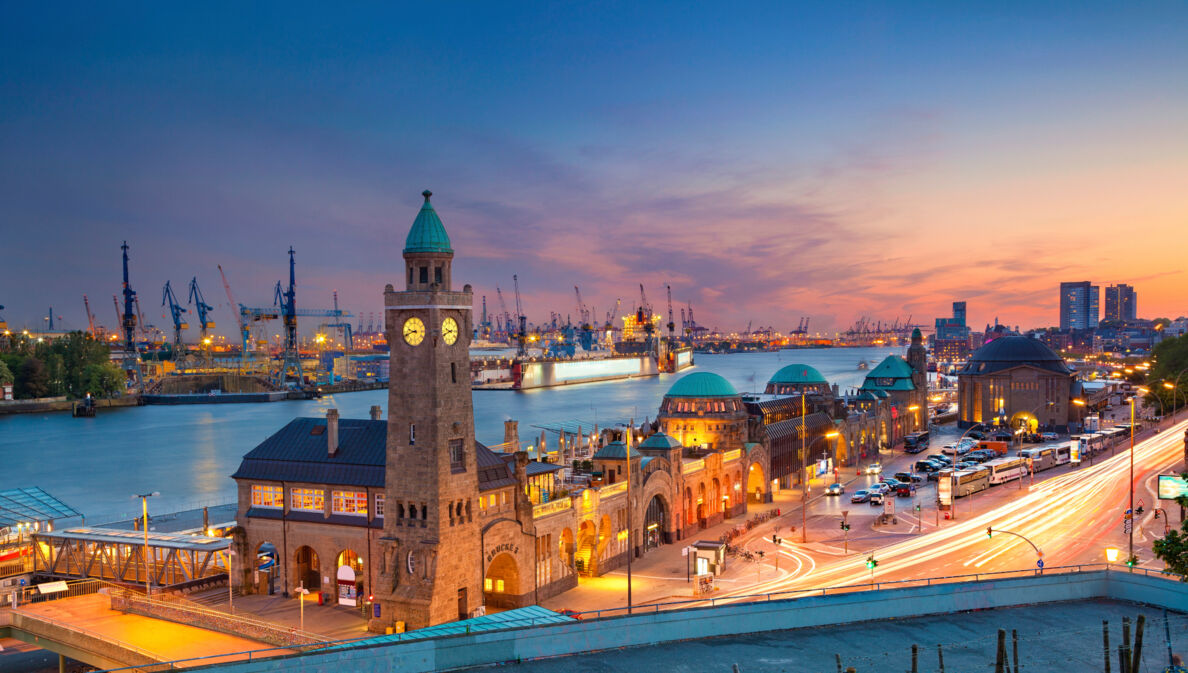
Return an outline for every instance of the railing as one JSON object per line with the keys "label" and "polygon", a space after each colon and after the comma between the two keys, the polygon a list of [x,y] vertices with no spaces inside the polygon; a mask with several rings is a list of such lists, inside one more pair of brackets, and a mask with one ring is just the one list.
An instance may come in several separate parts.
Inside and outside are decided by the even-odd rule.
{"label": "railing", "polygon": [[614,496],[627,491],[628,482],[626,481],[616,483],[599,488],[599,497],[600,499]]}
{"label": "railing", "polygon": [[[25,620],[45,623],[70,632],[80,634],[100,641],[106,644],[112,644],[156,662],[166,661],[166,657],[127,642],[113,638],[108,635],[93,631],[40,614],[32,614],[19,609],[14,609],[13,627],[26,632],[27,629],[19,625],[15,616],[19,616],[21,621]],[[141,668],[141,666],[134,666],[129,668]]]}
{"label": "railing", "polygon": [[112,598],[125,601],[130,606],[135,606],[147,616],[174,621],[178,621],[154,614],[154,606],[179,611],[193,617],[205,617],[225,623],[230,626],[240,626],[245,632],[252,629],[276,636],[287,638],[296,637],[309,642],[300,644],[314,644],[330,642],[327,638],[318,634],[280,625],[259,619],[232,614],[208,608],[171,594],[157,595],[150,601],[137,594],[127,592]]}
{"label": "railing", "polygon": [[682,466],[682,474],[689,474],[704,469],[704,459],[693,460],[684,462]]}
{"label": "railing", "polygon": [[[750,602],[767,602],[775,600],[788,600],[833,594],[881,590],[910,586],[928,586],[1002,578],[1070,574],[1099,571],[1133,574],[1139,574],[1169,579],[1182,577],[1173,573],[1142,568],[1130,568],[1122,570],[1112,563],[1092,563],[1067,566],[1059,566],[1040,569],[1036,568],[914,579],[877,581],[869,583],[789,590],[774,592],[676,601],[632,606],[630,614],[656,613],[660,611],[696,607],[714,607],[721,603]],[[619,607],[576,613],[585,618],[601,618],[628,614],[628,607]]]}
{"label": "railing", "polygon": [[67,581],[67,589],[63,591],[43,594],[37,585],[23,587],[18,600],[21,605],[44,602],[98,593],[102,589],[108,589],[114,591],[122,591],[143,592],[143,587],[133,588],[117,584],[106,580],[96,579]]}
{"label": "railing", "polygon": [[570,498],[565,498],[533,506],[533,518],[535,519],[554,514],[568,510],[572,507],[572,502]]}

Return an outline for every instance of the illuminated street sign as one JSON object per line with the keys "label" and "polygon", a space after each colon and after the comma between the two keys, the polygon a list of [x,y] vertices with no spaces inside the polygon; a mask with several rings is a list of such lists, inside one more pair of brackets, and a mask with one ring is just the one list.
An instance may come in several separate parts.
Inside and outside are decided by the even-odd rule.
{"label": "illuminated street sign", "polygon": [[1174,475],[1159,475],[1157,491],[1159,500],[1172,500],[1182,496],[1188,497],[1188,481],[1182,477]]}

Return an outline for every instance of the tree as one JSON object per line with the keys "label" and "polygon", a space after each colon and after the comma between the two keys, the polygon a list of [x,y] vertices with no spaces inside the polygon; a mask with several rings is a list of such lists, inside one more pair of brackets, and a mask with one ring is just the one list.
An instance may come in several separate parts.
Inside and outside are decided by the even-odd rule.
{"label": "tree", "polygon": [[83,390],[94,395],[106,395],[118,393],[123,389],[125,377],[122,370],[115,363],[107,362],[102,364],[91,364],[86,367],[81,378],[84,382]]}
{"label": "tree", "polygon": [[[1173,530],[1161,539],[1156,539],[1153,544],[1154,555],[1166,564],[1166,572],[1179,574],[1181,581],[1188,582],[1188,520],[1181,522],[1179,531]],[[1181,496],[1175,501],[1182,507],[1188,507],[1188,497]],[[1182,478],[1188,479],[1188,472],[1180,474]]]}
{"label": "tree", "polygon": [[14,382],[15,378],[12,372],[4,360],[0,358],[0,385],[11,384]]}
{"label": "tree", "polygon": [[15,396],[19,398],[32,398],[47,397],[50,391],[49,378],[43,362],[35,356],[28,356],[22,363],[18,371],[14,388]]}

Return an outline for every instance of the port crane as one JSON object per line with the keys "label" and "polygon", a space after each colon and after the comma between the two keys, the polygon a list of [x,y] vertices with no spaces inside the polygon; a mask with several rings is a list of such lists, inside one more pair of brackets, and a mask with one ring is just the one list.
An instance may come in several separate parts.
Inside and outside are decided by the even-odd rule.
{"label": "port crane", "polygon": [[[352,327],[346,319],[341,319],[336,322],[326,323],[327,327],[338,329],[344,340],[345,347],[348,351],[354,348]],[[337,290],[333,292],[333,308],[331,313],[337,316],[349,315],[350,314],[339,310]]]}
{"label": "port crane", "polygon": [[295,272],[295,252],[291,246],[288,251],[289,259],[289,283],[287,289],[283,288],[281,280],[277,282],[274,295],[274,305],[280,308],[285,331],[285,337],[281,368],[277,376],[277,382],[283,385],[288,382],[291,373],[298,387],[303,386],[304,378],[298,350],[297,335],[297,319],[295,297],[296,293]]}
{"label": "port crane", "polygon": [[667,327],[669,334],[669,340],[672,341],[674,337],[675,324],[673,311],[671,285],[666,283],[667,305],[667,316],[668,318]]}
{"label": "port crane", "polygon": [[95,327],[94,318],[89,306],[89,301],[85,293],[83,296],[85,310],[88,321],[88,330],[92,337],[93,338],[97,338],[96,329]]}
{"label": "port crane", "polygon": [[498,286],[496,288],[497,296],[502,315],[502,326],[500,330],[510,343],[512,336],[512,326],[510,313],[501,290]]}
{"label": "port crane", "polygon": [[518,276],[513,273],[513,284],[515,300],[515,305],[518,328],[518,353],[522,355],[526,354],[527,332],[527,318],[523,311],[521,297],[518,284]]}
{"label": "port crane", "polygon": [[195,276],[192,279],[189,285],[189,292],[188,303],[193,306],[198,320],[198,325],[201,332],[201,343],[205,346],[208,336],[208,330],[215,328],[216,326],[215,322],[210,319],[210,314],[213,310],[212,306],[206,303],[202,292]]}
{"label": "port crane", "polygon": [[184,349],[182,335],[184,330],[188,329],[188,323],[183,320],[182,316],[189,312],[179,302],[171,286],[171,282],[167,280],[163,288],[163,293],[162,306],[168,306],[173,325],[174,333],[174,337],[172,349],[175,359]]}
{"label": "port crane", "polygon": [[[217,265],[229,303],[229,307],[234,311],[237,324],[242,339],[241,354],[241,368],[246,366],[246,362],[250,337],[250,327],[242,312],[242,305],[238,305],[234,300],[231,289],[221,265]],[[238,306],[240,310],[235,310]]]}

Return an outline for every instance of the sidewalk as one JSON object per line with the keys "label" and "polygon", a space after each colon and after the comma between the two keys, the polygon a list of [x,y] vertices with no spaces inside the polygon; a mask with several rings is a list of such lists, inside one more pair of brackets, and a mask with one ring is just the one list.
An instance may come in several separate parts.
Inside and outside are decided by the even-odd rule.
{"label": "sidewalk", "polygon": [[[366,622],[359,608],[334,604],[319,606],[314,595],[306,596],[304,607],[304,630],[324,636],[332,640],[350,639],[367,636]],[[284,598],[279,592],[273,595],[236,595],[233,600],[235,615],[252,617],[285,627],[301,628],[301,607],[296,596]],[[228,612],[227,591],[226,586],[187,596],[187,600],[199,603],[205,608],[224,612]]]}

